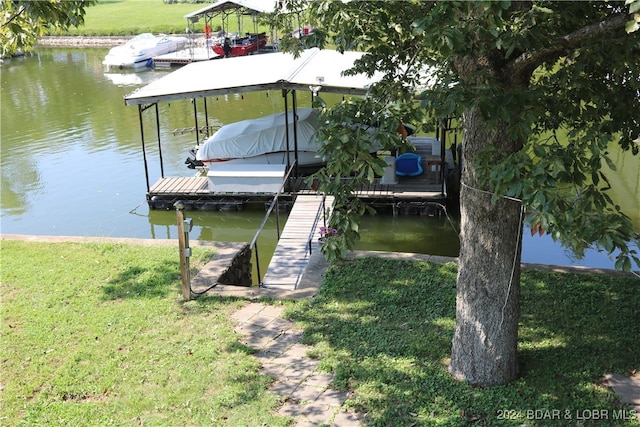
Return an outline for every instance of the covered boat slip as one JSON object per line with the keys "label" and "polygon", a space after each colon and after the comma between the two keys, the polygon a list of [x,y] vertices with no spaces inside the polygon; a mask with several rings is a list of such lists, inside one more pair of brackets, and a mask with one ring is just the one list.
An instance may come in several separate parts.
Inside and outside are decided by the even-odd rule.
{"label": "covered boat slip", "polygon": [[[220,16],[222,21],[222,34],[231,36],[228,22],[231,15],[236,15],[238,23],[237,30],[238,35],[243,34],[242,21],[241,16],[251,16],[253,23],[253,32],[258,33],[257,17],[262,14],[271,13],[275,10],[275,3],[262,0],[220,0],[212,4],[201,8],[184,16],[187,21],[187,33],[191,40],[188,48],[178,51],[153,57],[154,68],[169,68],[173,65],[184,65],[194,62],[205,61],[223,57],[212,48],[219,43],[218,37],[212,33],[213,20]],[[272,45],[266,45],[252,53],[272,52],[277,49]],[[194,35],[204,33],[203,43],[197,42]]]}
{"label": "covered boat slip", "polygon": [[[166,203],[183,197],[193,203],[195,209],[203,208],[206,204],[223,199],[250,201],[254,198],[259,201],[269,197],[269,192],[259,188],[264,173],[260,167],[248,167],[243,171],[244,178],[254,178],[256,188],[252,190],[245,180],[240,188],[234,188],[231,181],[216,189],[210,177],[165,177],[163,163],[158,103],[187,99],[193,100],[197,143],[208,135],[209,124],[206,98],[220,95],[269,90],[282,90],[284,99],[284,111],[293,111],[293,117],[297,116],[297,109],[295,91],[300,90],[316,92],[365,95],[370,85],[379,79],[379,75],[368,77],[364,75],[342,76],[343,71],[352,68],[354,61],[363,55],[358,52],[340,52],[313,48],[305,51],[297,58],[291,54],[279,52],[273,54],[228,58],[222,61],[212,61],[191,63],[125,96],[125,105],[137,105],[139,112],[143,156],[147,186],[147,200],[151,208],[166,208]],[[393,204],[403,200],[414,202],[437,199],[443,200],[446,196],[444,179],[429,179],[430,173],[415,177],[400,177],[398,183],[383,184],[379,178],[369,188],[360,190],[358,197],[369,198],[372,202]],[[153,133],[154,145],[156,141],[160,156],[160,177],[153,186],[150,181],[146,150],[147,141],[142,126],[143,114],[154,111],[157,131]],[[293,173],[285,188],[289,192],[308,191],[297,174]],[[205,125],[198,123],[197,98],[204,98]],[[287,135],[288,147],[297,147],[296,134]],[[440,162],[434,162],[440,165],[445,163],[444,149],[440,149]],[[425,164],[425,171],[430,172],[434,167]],[[292,161],[297,157],[293,149],[290,154]],[[439,167],[438,174],[442,177],[444,168]]]}

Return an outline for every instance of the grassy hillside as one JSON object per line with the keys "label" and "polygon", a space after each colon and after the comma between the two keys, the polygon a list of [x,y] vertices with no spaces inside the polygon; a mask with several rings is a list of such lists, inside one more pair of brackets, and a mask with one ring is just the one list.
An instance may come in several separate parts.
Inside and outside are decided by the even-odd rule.
{"label": "grassy hillside", "polygon": [[[134,35],[144,32],[175,34],[184,33],[187,26],[187,21],[184,16],[213,3],[189,4],[167,4],[162,0],[100,0],[98,4],[88,8],[85,18],[85,24],[79,28],[63,33],[56,33],[52,35],[69,35],[88,36],[111,35]],[[233,16],[228,20],[228,32],[237,31],[237,19]],[[253,24],[250,17],[244,17],[243,24],[244,31],[253,31]],[[200,21],[194,25],[195,32],[203,32],[204,21]],[[221,28],[221,20],[218,16],[211,25],[214,30]],[[266,27],[259,30],[266,31]]]}

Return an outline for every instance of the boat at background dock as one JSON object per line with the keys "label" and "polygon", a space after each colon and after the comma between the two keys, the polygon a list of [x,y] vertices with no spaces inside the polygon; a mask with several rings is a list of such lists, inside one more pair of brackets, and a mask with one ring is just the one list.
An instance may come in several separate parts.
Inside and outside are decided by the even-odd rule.
{"label": "boat at background dock", "polygon": [[156,36],[151,33],[142,33],[122,45],[111,48],[102,63],[109,69],[115,68],[121,70],[127,68],[138,69],[152,66],[154,57],[160,55],[177,51],[183,49],[189,42],[188,38],[181,36],[175,36],[160,34]]}
{"label": "boat at background dock", "polygon": [[[221,41],[213,44],[212,49],[217,55],[231,57],[249,55],[257,52],[265,48],[267,43],[267,37],[264,32],[257,34],[248,34],[242,38],[235,33],[230,35]],[[229,44],[227,47],[229,53],[225,52],[225,41],[228,38]]]}

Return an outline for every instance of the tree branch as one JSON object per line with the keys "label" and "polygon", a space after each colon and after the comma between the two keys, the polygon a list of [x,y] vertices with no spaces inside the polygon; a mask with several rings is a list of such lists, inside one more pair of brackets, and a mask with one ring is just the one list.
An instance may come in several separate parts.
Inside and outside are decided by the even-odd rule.
{"label": "tree branch", "polygon": [[10,24],[22,14],[25,10],[24,6],[20,6],[20,7],[17,13],[13,14],[12,15],[7,21],[2,24],[2,27],[8,26]]}
{"label": "tree branch", "polygon": [[553,59],[557,59],[568,52],[581,46],[586,42],[610,32],[621,29],[623,30],[628,19],[628,14],[620,13],[612,16],[606,20],[585,27],[566,35],[557,38],[554,46],[545,49],[524,53],[514,60],[507,68],[507,73],[517,77],[532,71],[544,62]]}

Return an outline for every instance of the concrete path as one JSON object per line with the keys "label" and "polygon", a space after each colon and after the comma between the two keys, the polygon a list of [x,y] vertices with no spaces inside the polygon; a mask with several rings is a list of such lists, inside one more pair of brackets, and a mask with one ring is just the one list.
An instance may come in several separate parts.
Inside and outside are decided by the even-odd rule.
{"label": "concrete path", "polygon": [[347,397],[347,393],[334,390],[330,387],[335,375],[318,372],[318,362],[306,355],[310,347],[300,343],[302,331],[296,329],[291,322],[280,317],[285,307],[278,307],[255,302],[251,302],[231,316],[237,324],[235,331],[241,335],[241,341],[256,351],[255,356],[262,362],[262,372],[274,378],[269,391],[280,395],[285,403],[279,410],[279,414],[294,417],[296,426],[310,426],[327,425],[343,427],[360,426],[360,421],[354,413],[341,408]]}
{"label": "concrete path", "polygon": [[630,405],[632,409],[625,418],[628,418],[634,414],[640,422],[640,373],[637,373],[633,376],[625,376],[617,374],[607,374],[603,379],[603,384],[613,390],[619,398],[621,403]]}

